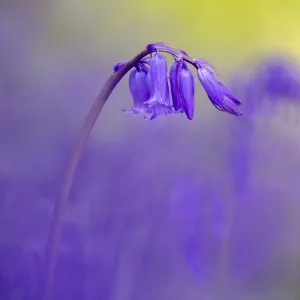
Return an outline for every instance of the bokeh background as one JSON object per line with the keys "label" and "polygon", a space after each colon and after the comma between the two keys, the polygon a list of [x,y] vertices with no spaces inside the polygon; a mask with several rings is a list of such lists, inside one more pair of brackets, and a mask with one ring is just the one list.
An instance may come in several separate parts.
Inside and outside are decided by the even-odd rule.
{"label": "bokeh background", "polygon": [[132,105],[127,76],[112,94],[101,115],[86,147],[75,179],[64,227],[57,268],[53,299],[125,300],[240,299],[252,300],[269,299],[300,299],[300,245],[299,126],[299,83],[297,59],[300,54],[299,19],[300,1],[256,0],[251,1],[223,0],[150,1],[56,0],[0,0],[0,300],[31,300],[40,299],[44,253],[51,216],[69,154],[76,135],[90,106],[117,61],[131,58],[150,42],[163,41],[185,50],[193,57],[201,57],[211,62],[217,69],[225,83],[232,86],[242,101],[244,116],[239,118],[219,112],[211,105],[199,83],[196,87],[196,115],[192,122],[179,115],[160,117],[153,121],[144,120],[142,116],[127,116],[120,111]]}

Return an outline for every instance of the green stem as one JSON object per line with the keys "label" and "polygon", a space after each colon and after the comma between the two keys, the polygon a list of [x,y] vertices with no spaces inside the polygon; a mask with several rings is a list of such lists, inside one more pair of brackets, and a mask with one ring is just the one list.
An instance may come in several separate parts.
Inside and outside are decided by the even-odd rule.
{"label": "green stem", "polygon": [[57,199],[52,216],[49,235],[46,246],[45,261],[45,268],[44,287],[42,297],[43,300],[51,300],[58,254],[59,243],[60,241],[64,218],[66,212],[69,195],[73,180],[78,164],[82,151],[88,139],[98,117],[108,98],[116,86],[127,72],[133,67],[144,57],[148,54],[148,51],[145,49],[128,62],[118,71],[112,74],[108,79],[93,104],[86,117],[83,125],[78,134],[77,139],[72,151],[67,169],[63,179],[59,198]]}

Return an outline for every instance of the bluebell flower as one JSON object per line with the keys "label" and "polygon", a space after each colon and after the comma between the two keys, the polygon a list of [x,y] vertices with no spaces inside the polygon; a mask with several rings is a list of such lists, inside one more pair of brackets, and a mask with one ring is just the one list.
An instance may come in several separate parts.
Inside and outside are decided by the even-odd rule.
{"label": "bluebell flower", "polygon": [[186,64],[183,60],[175,60],[171,68],[170,73],[170,78],[172,97],[173,102],[174,110],[180,112],[185,112],[188,119],[192,120],[194,113],[194,80],[192,72],[188,68]]}
{"label": "bluebell flower", "polygon": [[[225,112],[238,116],[242,114],[238,107],[241,103],[237,97],[223,84],[218,81],[215,75],[216,71],[210,63],[200,58],[191,58],[186,51],[181,50],[162,42],[158,42],[147,45],[144,51],[150,55],[141,54],[141,59],[134,63],[134,67],[137,68],[137,72],[132,73],[130,81],[130,90],[134,99],[134,106],[129,112],[135,114],[139,112],[143,112],[150,113],[144,117],[151,120],[160,115],[164,115],[175,114],[185,112],[188,119],[192,120],[194,115],[194,78],[192,73],[187,66],[188,63],[196,68],[199,79],[213,105],[219,110]],[[168,68],[166,58],[159,53],[164,52],[171,54],[176,59],[171,67],[170,72],[170,82],[172,97],[172,106],[170,102],[170,95],[168,79]],[[113,68],[113,72],[118,72],[127,62],[130,66],[130,62],[124,61],[119,61]],[[136,77],[140,71],[141,80]],[[144,102],[141,104],[142,98]]]}
{"label": "bluebell flower", "polygon": [[209,68],[205,66],[198,68],[197,73],[199,79],[203,87],[212,103],[217,107],[222,107],[224,104],[224,96],[219,84],[219,83],[215,76],[213,72],[210,68]]}
{"label": "bluebell flower", "polygon": [[158,53],[156,53],[150,60],[149,79],[150,83],[151,93],[150,97],[146,104],[150,107],[159,104],[169,106],[170,104],[170,99],[168,81],[168,68],[166,60],[163,56]]}
{"label": "bluebell flower", "polygon": [[173,106],[175,111],[178,111],[183,112],[183,102],[181,96],[180,98],[179,84],[180,86],[179,74],[182,69],[183,64],[183,60],[175,60],[175,61],[172,65],[170,71],[170,82],[172,98]]}
{"label": "bluebell flower", "polygon": [[[161,103],[157,101],[150,106],[149,106],[151,109],[151,113],[144,118],[152,120],[154,119],[160,115],[168,115],[173,113],[173,112],[170,105],[171,104],[167,105],[165,103]],[[154,86],[156,83],[156,81],[151,79],[151,74],[150,70],[147,74],[146,83],[148,91],[153,94],[154,89],[155,90]],[[168,81],[165,81],[165,87],[163,90],[165,94],[166,99],[170,99]],[[148,101],[147,100],[144,104],[149,105]]]}
{"label": "bluebell flower", "polygon": [[148,106],[144,104],[146,100],[148,100],[150,96],[149,90],[148,90],[146,82],[147,73],[145,70],[139,69],[135,69],[130,73],[129,80],[129,87],[134,103],[133,107],[129,110],[127,110],[123,109],[122,111],[130,114],[147,113],[151,112],[151,110]]}
{"label": "bluebell flower", "polygon": [[183,107],[186,115],[189,120],[192,120],[194,115],[194,78],[192,73],[188,68],[186,64],[187,63],[183,63],[183,66],[179,74],[180,83],[179,87],[180,93],[180,98],[182,99],[183,103]]}
{"label": "bluebell flower", "polygon": [[207,66],[200,66],[197,71],[198,77],[209,98],[214,106],[219,110],[225,112],[238,116],[242,115],[242,112],[237,107],[242,103],[238,99],[227,87],[217,80],[212,70]]}

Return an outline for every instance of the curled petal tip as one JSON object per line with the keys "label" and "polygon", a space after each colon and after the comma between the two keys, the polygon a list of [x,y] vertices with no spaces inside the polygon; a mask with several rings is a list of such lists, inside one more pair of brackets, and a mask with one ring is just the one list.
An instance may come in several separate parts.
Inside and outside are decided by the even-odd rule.
{"label": "curled petal tip", "polygon": [[121,109],[121,111],[125,114],[135,115],[138,114],[138,111],[137,111],[132,108],[133,109],[126,110],[128,109]]}
{"label": "curled petal tip", "polygon": [[233,100],[225,96],[224,106],[222,108],[223,111],[227,112],[236,116],[240,116],[244,114],[238,109],[238,107]]}
{"label": "curled petal tip", "polygon": [[235,104],[239,106],[240,104],[241,106],[241,101],[233,94],[231,90],[226,87],[223,83],[219,82],[218,82],[221,89],[221,90],[225,96],[232,100]]}

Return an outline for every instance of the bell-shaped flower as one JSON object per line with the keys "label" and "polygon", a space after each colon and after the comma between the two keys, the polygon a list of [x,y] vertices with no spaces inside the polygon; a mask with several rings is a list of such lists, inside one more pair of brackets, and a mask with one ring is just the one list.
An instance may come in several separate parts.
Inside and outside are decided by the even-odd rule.
{"label": "bell-shaped flower", "polygon": [[148,113],[152,111],[150,110],[148,106],[143,103],[149,99],[150,95],[149,90],[148,90],[146,81],[147,73],[145,70],[139,69],[135,69],[130,73],[129,80],[129,88],[134,102],[133,107],[129,110],[127,110],[123,109],[122,111],[126,113],[132,114],[143,113]]}
{"label": "bell-shaped flower", "polygon": [[179,74],[182,69],[183,65],[183,61],[181,60],[175,60],[175,61],[172,65],[170,71],[170,82],[172,98],[173,106],[175,111],[179,111],[182,112],[183,110],[183,102],[181,97],[180,96],[179,86],[180,84]]}
{"label": "bell-shaped flower", "polygon": [[179,84],[180,98],[182,99],[183,103],[183,107],[186,115],[189,120],[192,120],[194,115],[194,78],[192,73],[188,68],[186,64],[187,63],[183,63],[182,69],[180,70],[179,75]]}
{"label": "bell-shaped flower", "polygon": [[224,104],[224,96],[219,84],[213,72],[209,67],[205,66],[198,68],[197,73],[199,79],[209,98],[213,104],[217,107],[222,107]]}
{"label": "bell-shaped flower", "polygon": [[[144,117],[147,119],[153,120],[154,119],[160,115],[167,115],[172,114],[174,113],[169,105],[162,104],[158,102],[157,102],[151,106],[150,109],[150,114]],[[153,89],[153,82],[151,79],[151,75],[150,70],[147,74],[146,81],[146,83],[148,91],[152,91]],[[169,91],[168,83],[167,81],[165,82],[166,86],[166,95],[169,100],[169,96],[170,98]],[[145,105],[148,105],[148,101],[147,102],[146,100]]]}
{"label": "bell-shaped flower", "polygon": [[153,105],[159,104],[163,105],[170,106],[170,99],[168,81],[167,75],[168,71],[168,68],[166,60],[163,56],[157,53],[150,59],[149,80],[152,82],[148,85],[151,85],[150,93],[150,97],[146,104],[150,107],[155,106]]}

